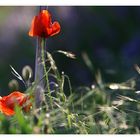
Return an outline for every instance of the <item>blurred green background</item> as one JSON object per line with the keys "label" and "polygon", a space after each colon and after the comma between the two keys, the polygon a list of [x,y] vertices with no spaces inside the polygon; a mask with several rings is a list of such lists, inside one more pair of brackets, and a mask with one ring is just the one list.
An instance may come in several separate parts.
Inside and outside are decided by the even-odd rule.
{"label": "blurred green background", "polygon": [[[76,54],[77,58],[76,60],[72,60],[62,55],[53,53],[53,55],[60,71],[64,71],[70,78],[73,86],[75,88],[79,86],[89,86],[93,84],[95,80],[95,72],[98,68],[100,70],[103,76],[105,82],[122,82],[134,76],[135,76],[136,72],[134,68],[134,63],[139,65],[140,61],[140,7],[136,6],[137,7],[117,7],[119,6],[111,7],[97,7],[93,6],[85,7],[75,6],[77,7],[69,6],[59,6],[53,7],[49,6],[48,9],[52,15],[53,21],[56,20],[60,22],[61,26],[61,33],[47,40],[47,47],[48,51],[52,53],[56,50],[70,51]],[[30,65],[34,71],[35,54],[36,38],[32,38],[28,36],[28,32],[30,27],[32,18],[38,13],[40,7],[0,7],[0,66],[0,95],[5,95],[9,93],[8,85],[9,81],[15,78],[11,73],[11,68],[8,66],[11,65],[16,69],[19,74],[21,74],[22,68],[26,65]],[[19,81],[21,91],[25,90],[23,83]],[[92,64],[90,68],[85,64],[88,63],[89,58]]]}

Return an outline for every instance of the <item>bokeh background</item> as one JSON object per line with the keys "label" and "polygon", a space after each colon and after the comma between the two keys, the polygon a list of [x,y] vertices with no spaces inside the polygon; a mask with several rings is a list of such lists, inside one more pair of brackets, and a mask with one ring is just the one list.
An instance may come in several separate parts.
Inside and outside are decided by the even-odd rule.
{"label": "bokeh background", "polygon": [[[48,9],[51,13],[53,18],[54,19],[60,22],[62,30],[60,34],[51,38],[47,39],[47,50],[53,53],[56,50],[70,51],[76,54],[77,58],[78,59],[74,60],[67,58],[63,55],[54,53],[53,55],[60,72],[63,71],[70,77],[70,79],[74,89],[79,86],[88,86],[92,85],[95,81],[95,71],[100,70],[102,74],[104,82],[122,82],[126,80],[135,76],[136,72],[134,68],[134,64],[140,64],[140,7],[117,7],[94,7],[96,6],[85,7],[75,6],[77,7],[69,6],[59,6],[53,7],[49,6]],[[30,65],[34,71],[35,54],[36,38],[32,38],[28,36],[28,33],[33,16],[37,14],[39,10],[39,7],[0,7],[0,95],[4,95],[9,93],[8,85],[9,81],[16,78],[11,74],[11,69],[9,65],[11,65],[16,69],[19,74],[21,74],[22,68],[26,65]],[[19,81],[21,91],[25,90],[23,83]],[[88,64],[88,58],[93,65],[89,67],[85,64]]]}

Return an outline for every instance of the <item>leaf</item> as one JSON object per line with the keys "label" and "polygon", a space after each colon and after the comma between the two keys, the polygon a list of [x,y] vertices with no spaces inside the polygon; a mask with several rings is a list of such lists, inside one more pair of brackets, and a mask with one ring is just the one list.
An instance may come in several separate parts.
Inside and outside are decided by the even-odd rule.
{"label": "leaf", "polygon": [[12,70],[12,74],[18,78],[18,79],[22,81],[24,79],[17,73],[19,72],[15,72],[17,71],[10,65],[10,66]]}
{"label": "leaf", "polygon": [[11,73],[16,77],[23,82],[26,87],[26,84],[24,80],[23,79],[14,68],[10,65],[11,69],[12,69]]}

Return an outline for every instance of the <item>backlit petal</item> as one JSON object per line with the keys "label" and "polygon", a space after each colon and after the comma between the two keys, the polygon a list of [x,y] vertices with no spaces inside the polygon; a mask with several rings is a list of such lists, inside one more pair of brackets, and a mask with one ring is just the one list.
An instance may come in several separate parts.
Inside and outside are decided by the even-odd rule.
{"label": "backlit petal", "polygon": [[7,96],[2,97],[0,100],[0,112],[6,115],[11,116],[9,115],[14,115],[15,113],[14,109],[16,105],[17,105],[27,112],[28,111],[29,111],[31,106],[30,97],[25,94],[18,91],[14,91],[16,92],[13,92]]}
{"label": "backlit petal", "polygon": [[43,10],[37,15],[39,16],[35,16],[32,21],[30,30],[29,31],[29,36],[33,36],[31,37],[35,36],[48,38],[48,37],[58,34],[60,31],[60,24],[57,22],[52,23],[51,15],[47,10]]}

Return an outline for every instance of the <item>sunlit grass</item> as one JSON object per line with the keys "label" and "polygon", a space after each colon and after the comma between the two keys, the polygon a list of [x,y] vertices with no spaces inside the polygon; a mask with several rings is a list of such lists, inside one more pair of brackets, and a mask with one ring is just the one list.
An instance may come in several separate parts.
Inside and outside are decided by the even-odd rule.
{"label": "sunlit grass", "polygon": [[[32,99],[32,108],[29,113],[22,112],[20,108],[16,107],[16,114],[12,117],[7,117],[0,113],[0,134],[15,134],[17,133],[22,134],[84,134],[126,134],[139,133],[140,127],[139,123],[140,115],[140,111],[139,92],[136,88],[137,81],[133,78],[125,82],[121,83],[104,83],[100,71],[97,71],[95,74],[96,79],[95,84],[88,87],[77,87],[76,89],[72,89],[70,80],[68,76],[63,73],[65,72],[60,73],[55,63],[52,53],[46,52],[49,69],[48,75],[49,79],[53,77],[52,81],[49,83],[53,85],[49,94],[47,88],[41,92],[46,96],[42,101],[40,108],[36,108],[34,103],[34,99]],[[16,77],[20,80],[24,82],[25,86],[27,86],[26,94],[34,95],[34,90],[36,86],[35,82],[28,82],[31,77],[29,70],[25,81],[25,74],[21,76],[17,73],[13,67],[11,67]],[[69,89],[65,90],[65,85],[68,85]],[[66,52],[59,52],[70,56]]]}

